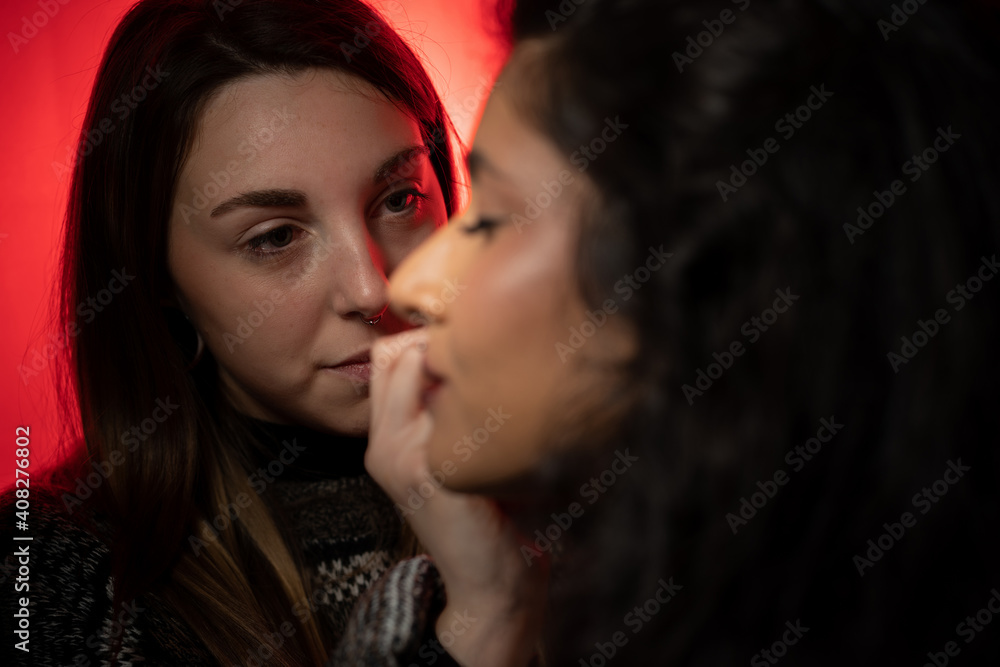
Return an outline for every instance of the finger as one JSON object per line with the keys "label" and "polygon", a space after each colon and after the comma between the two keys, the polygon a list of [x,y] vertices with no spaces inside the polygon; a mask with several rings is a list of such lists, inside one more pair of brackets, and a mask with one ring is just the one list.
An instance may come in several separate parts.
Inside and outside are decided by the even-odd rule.
{"label": "finger", "polygon": [[400,356],[405,349],[394,337],[387,337],[376,342],[372,349],[371,357],[372,361],[372,373],[370,391],[372,410],[372,419],[373,423],[380,417],[390,383]]}
{"label": "finger", "polygon": [[[402,352],[394,362],[392,367],[385,377],[377,399],[377,422],[381,428],[397,429],[404,427],[414,420],[421,412],[420,399],[420,392],[423,379],[422,374],[423,354],[417,348],[409,347]],[[375,409],[373,405],[373,418]]]}
{"label": "finger", "polygon": [[381,338],[376,341],[371,350],[372,374],[370,393],[373,404],[373,421],[375,417],[375,407],[384,404],[385,393],[397,366],[400,357],[405,350],[420,344],[425,340],[424,329],[407,331],[400,334]]}

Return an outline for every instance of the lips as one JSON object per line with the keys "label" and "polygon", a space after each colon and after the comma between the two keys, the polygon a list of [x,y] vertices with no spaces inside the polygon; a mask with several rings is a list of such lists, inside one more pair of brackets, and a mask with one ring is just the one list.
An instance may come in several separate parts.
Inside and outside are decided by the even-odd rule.
{"label": "lips", "polygon": [[367,383],[370,381],[371,369],[369,350],[366,349],[348,357],[335,365],[327,366],[323,366],[324,370],[331,370],[349,376],[352,380]]}
{"label": "lips", "polygon": [[370,363],[370,353],[368,348],[346,358],[337,364],[333,365],[332,368],[337,368],[346,365],[365,363]]}

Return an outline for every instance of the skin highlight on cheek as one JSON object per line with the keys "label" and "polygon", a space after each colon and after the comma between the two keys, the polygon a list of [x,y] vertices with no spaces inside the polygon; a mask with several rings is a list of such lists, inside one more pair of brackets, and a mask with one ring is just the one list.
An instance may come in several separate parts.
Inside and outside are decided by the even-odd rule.
{"label": "skin highlight on cheek", "polygon": [[[433,391],[426,405],[434,424],[428,448],[429,464],[448,489],[503,496],[518,492],[567,445],[578,422],[591,416],[577,407],[598,405],[611,381],[607,364],[590,365],[616,339],[626,334],[622,322],[613,322],[601,328],[588,352],[561,359],[556,346],[588,312],[578,287],[576,251],[584,203],[592,200],[588,178],[570,180],[529,225],[515,228],[516,217],[546,183],[572,168],[566,157],[519,116],[507,95],[516,93],[516,83],[508,82],[490,99],[469,158],[473,192],[469,210],[410,256],[392,279],[391,297],[401,311],[418,313],[428,321],[425,375]],[[461,296],[443,307],[430,308],[446,279],[466,287]]]}

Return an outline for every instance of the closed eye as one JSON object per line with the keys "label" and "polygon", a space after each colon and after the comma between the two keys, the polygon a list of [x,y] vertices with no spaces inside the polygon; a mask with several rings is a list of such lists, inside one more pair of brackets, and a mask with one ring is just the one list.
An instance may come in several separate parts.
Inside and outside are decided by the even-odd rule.
{"label": "closed eye", "polygon": [[491,219],[480,218],[470,225],[463,228],[463,231],[468,234],[484,233],[489,234],[500,224],[496,221]]}

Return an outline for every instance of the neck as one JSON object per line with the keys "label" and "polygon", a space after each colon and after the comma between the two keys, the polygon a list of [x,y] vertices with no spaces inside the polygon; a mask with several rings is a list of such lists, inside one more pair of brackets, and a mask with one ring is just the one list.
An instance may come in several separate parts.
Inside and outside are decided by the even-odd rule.
{"label": "neck", "polygon": [[320,432],[304,426],[279,424],[248,417],[247,422],[261,448],[258,473],[290,480],[314,480],[361,476],[366,474],[364,466],[364,455],[367,444],[367,436],[349,436]]}

